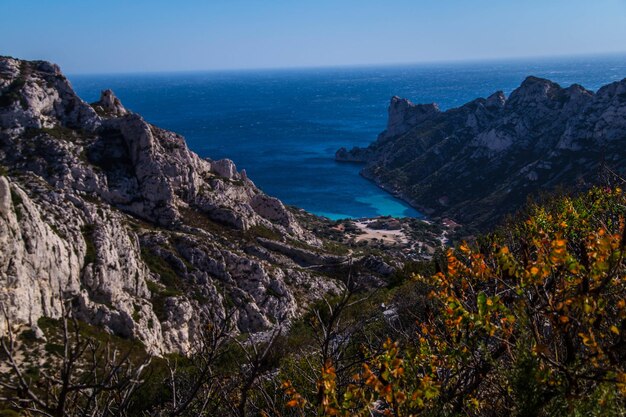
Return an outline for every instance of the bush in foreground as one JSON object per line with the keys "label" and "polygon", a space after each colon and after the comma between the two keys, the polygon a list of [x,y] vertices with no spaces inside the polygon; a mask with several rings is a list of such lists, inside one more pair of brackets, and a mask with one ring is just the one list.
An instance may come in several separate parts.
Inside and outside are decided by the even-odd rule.
{"label": "bush in foreground", "polygon": [[347,385],[338,386],[336,382],[336,364],[327,359],[319,372],[316,395],[300,390],[289,381],[284,382],[286,406],[298,415],[338,416],[497,415],[623,415],[626,411],[626,264],[624,258],[626,243],[626,198],[621,189],[598,189],[576,198],[563,198],[544,205],[529,208],[527,220],[510,225],[472,245],[464,244],[448,252],[445,270],[430,276],[413,275],[414,284],[429,286],[429,301],[410,336],[385,341],[380,352],[363,352],[364,362]]}

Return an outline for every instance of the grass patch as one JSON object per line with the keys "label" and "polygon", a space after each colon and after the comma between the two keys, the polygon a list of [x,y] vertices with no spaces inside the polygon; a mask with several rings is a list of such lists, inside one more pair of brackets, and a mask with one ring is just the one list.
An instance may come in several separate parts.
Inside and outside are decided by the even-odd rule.
{"label": "grass patch", "polygon": [[148,281],[146,282],[148,290],[152,293],[158,293],[160,290],[161,289],[158,284],[152,281]]}
{"label": "grass patch", "polygon": [[271,240],[280,241],[282,240],[282,235],[278,232],[270,228],[263,225],[256,225],[249,228],[248,233],[251,237],[260,237]]}
{"label": "grass patch", "polygon": [[20,205],[24,202],[23,201],[21,197],[17,192],[12,189],[11,190],[11,197],[13,205],[16,206]]}
{"label": "grass patch", "polygon": [[86,245],[86,250],[84,258],[84,264],[85,266],[91,263],[95,263],[97,259],[97,255],[96,248],[93,241],[93,236],[95,228],[93,224],[88,224],[81,227],[81,232],[85,241]]}
{"label": "grass patch", "polygon": [[182,218],[183,222],[189,226],[205,230],[205,231],[219,234],[224,232],[224,227],[208,218],[207,216],[192,208],[182,208],[180,211]]}
{"label": "grass patch", "polygon": [[23,216],[22,207],[23,201],[20,195],[15,191],[11,188],[10,192],[12,203],[14,207],[16,215],[18,222],[22,220]]}
{"label": "grass patch", "polygon": [[324,241],[323,246],[324,251],[335,255],[346,255],[350,252],[348,246],[338,242],[328,241]]}
{"label": "grass patch", "polygon": [[388,288],[392,288],[397,287],[412,279],[414,275],[431,276],[435,274],[437,270],[438,255],[431,260],[425,261],[408,261],[388,278]]}
{"label": "grass patch", "polygon": [[27,106],[23,97],[21,93],[21,90],[24,86],[26,82],[26,78],[19,77],[12,82],[8,87],[0,96],[0,108],[8,108],[16,102],[21,102],[22,108],[26,109]]}
{"label": "grass patch", "polygon": [[154,282],[148,281],[147,286],[152,295],[151,301],[154,313],[161,322],[165,321],[167,317],[165,306],[167,297],[175,297],[183,295],[182,288],[183,284],[179,276],[168,262],[148,248],[145,247],[141,249],[141,258],[151,271],[159,276],[159,281],[164,287]]}
{"label": "grass patch", "polygon": [[168,290],[179,290],[182,283],[178,275],[168,262],[148,248],[144,247],[141,250],[141,258],[151,271],[160,276],[160,281]]}
{"label": "grass patch", "polygon": [[26,139],[32,139],[36,137],[44,134],[59,140],[69,140],[76,137],[75,131],[66,127],[60,126],[59,125],[49,128],[27,128],[23,134],[22,137]]}
{"label": "grass patch", "polygon": [[283,298],[283,295],[279,293],[270,287],[266,287],[265,290],[266,295],[271,296],[277,298]]}
{"label": "grass patch", "polygon": [[64,352],[64,348],[63,345],[55,343],[46,343],[45,346],[45,351],[50,354],[52,355],[63,356]]}
{"label": "grass patch", "polygon": [[32,329],[28,329],[19,334],[19,339],[23,342],[29,342],[31,343],[36,341],[37,339],[35,333]]}
{"label": "grass patch", "polygon": [[[144,346],[142,342],[138,340],[124,338],[106,332],[103,328],[91,325],[79,320],[77,320],[80,337],[89,338],[99,343],[102,348],[107,345],[116,347],[122,352],[132,351],[131,358],[138,359],[142,359],[145,354]],[[37,322],[38,325],[44,333],[49,342],[44,346],[47,352],[52,353],[63,354],[62,337],[62,331],[63,327],[62,320],[45,317],[41,317]],[[68,323],[70,334],[73,335],[74,329],[71,319]]]}
{"label": "grass patch", "polygon": [[153,310],[157,318],[161,322],[167,321],[166,304],[166,300],[168,296],[163,293],[157,293],[152,295],[152,299],[151,299]]}
{"label": "grass patch", "polygon": [[41,128],[41,132],[46,134],[54,138],[59,139],[69,139],[75,137],[75,132],[71,129],[58,125],[51,128]]}
{"label": "grass patch", "polygon": [[51,229],[55,234],[61,238],[65,238],[65,236],[59,229],[56,225],[52,224],[48,224]]}
{"label": "grass patch", "polygon": [[141,318],[140,313],[140,307],[136,305],[133,305],[133,310],[132,317],[135,322],[138,322],[140,319]]}

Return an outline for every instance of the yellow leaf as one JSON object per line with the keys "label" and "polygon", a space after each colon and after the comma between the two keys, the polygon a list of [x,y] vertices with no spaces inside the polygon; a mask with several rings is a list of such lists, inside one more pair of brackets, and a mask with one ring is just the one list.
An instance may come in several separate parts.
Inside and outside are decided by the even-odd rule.
{"label": "yellow leaf", "polygon": [[467,254],[470,253],[470,249],[466,242],[463,242],[459,247],[462,252]]}
{"label": "yellow leaf", "polygon": [[620,333],[619,330],[616,326],[612,325],[610,328],[611,332],[617,335],[621,334]]}

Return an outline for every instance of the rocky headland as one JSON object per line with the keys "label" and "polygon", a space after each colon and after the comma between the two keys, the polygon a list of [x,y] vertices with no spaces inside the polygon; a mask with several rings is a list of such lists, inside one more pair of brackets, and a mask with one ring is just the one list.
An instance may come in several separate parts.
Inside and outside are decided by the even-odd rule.
{"label": "rocky headland", "polygon": [[626,79],[605,86],[594,93],[577,84],[564,88],[546,79],[529,77],[507,97],[503,92],[497,92],[487,98],[479,98],[458,108],[442,111],[434,104],[416,105],[405,99],[393,97],[390,104],[387,129],[367,148],[339,149],[336,154],[337,161],[365,163],[362,174],[431,216],[447,217],[466,225],[488,229],[523,206],[531,195],[536,198],[559,189],[577,190],[606,180],[607,176],[622,175],[626,167]]}
{"label": "rocky headland", "polygon": [[0,303],[7,320],[0,320],[0,333],[8,325],[25,325],[35,328],[40,317],[61,318],[65,301],[69,299],[76,318],[116,335],[141,341],[149,353],[188,352],[199,327],[232,312],[238,332],[253,333],[264,332],[277,325],[286,325],[303,312],[307,305],[325,295],[339,293],[348,267],[355,280],[379,283],[395,269],[380,257],[343,247],[344,233],[332,242],[329,222],[285,205],[277,199],[263,193],[232,161],[203,159],[188,149],[182,136],[159,128],[125,108],[111,90],[103,91],[99,102],[88,104],[79,98],[57,66],[44,61],[24,61],[2,56],[0,60],[0,252]]}

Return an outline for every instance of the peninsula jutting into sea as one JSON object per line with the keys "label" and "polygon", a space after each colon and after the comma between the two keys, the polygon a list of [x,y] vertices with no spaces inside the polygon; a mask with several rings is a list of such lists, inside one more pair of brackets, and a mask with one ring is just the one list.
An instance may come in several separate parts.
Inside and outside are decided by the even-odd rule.
{"label": "peninsula jutting into sea", "polygon": [[420,213],[358,175],[361,166],[334,163],[335,151],[340,148],[367,147],[386,127],[388,106],[391,96],[399,96],[415,103],[436,103],[441,111],[462,106],[479,97],[487,97],[500,89],[508,95],[530,75],[548,79],[565,87],[577,83],[592,91],[623,78],[626,73],[626,54],[601,56],[486,62],[374,67],[183,73],[172,74],[94,75],[68,75],[79,96],[89,101],[98,100],[101,90],[110,88],[121,98],[125,105],[151,122],[184,135],[191,149],[204,157],[233,159],[238,167],[245,170],[260,188],[286,203],[332,219],[370,217],[384,215],[417,217]]}

